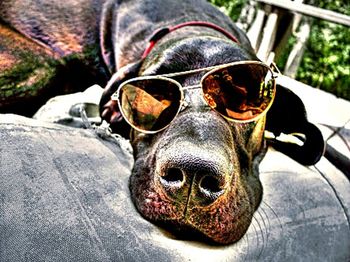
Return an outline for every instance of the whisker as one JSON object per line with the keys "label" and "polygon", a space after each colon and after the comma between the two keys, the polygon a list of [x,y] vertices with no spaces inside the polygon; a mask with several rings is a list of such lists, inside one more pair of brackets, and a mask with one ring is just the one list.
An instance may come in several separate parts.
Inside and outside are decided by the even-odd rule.
{"label": "whisker", "polygon": [[[258,211],[257,209],[257,214],[260,216],[261,220],[263,223],[263,225],[265,229],[266,241],[266,246],[267,244],[269,239],[270,233],[270,224],[267,226],[265,221],[269,219],[268,218],[266,214],[266,211],[265,213],[263,207],[259,207],[261,208]],[[264,212],[265,218],[263,216],[261,212],[262,210],[263,214]]]}
{"label": "whisker", "polygon": [[244,238],[244,239],[247,244],[247,251],[244,256],[243,261],[247,261],[247,258],[250,253],[249,237],[248,233],[247,235],[246,233],[243,238]]}
{"label": "whisker", "polygon": [[253,226],[256,238],[256,248],[258,251],[260,244],[259,245],[260,241],[260,240],[258,232],[255,225],[254,224],[252,220],[252,226]]}
{"label": "whisker", "polygon": [[[261,245],[260,242],[259,231],[258,233],[257,226],[255,225],[257,222],[259,226],[259,223],[256,218],[255,219],[253,215],[253,217],[250,225],[254,231],[253,234],[254,232],[255,237],[251,238],[249,242],[252,244],[252,241],[255,241],[256,250],[259,250]],[[253,245],[249,245],[249,252],[247,256],[245,256],[249,258],[248,259],[247,261],[257,260],[257,256],[255,256],[256,252],[254,252],[254,247],[252,250],[252,246]],[[251,218],[246,215],[247,219],[249,219]],[[260,227],[260,231],[261,233],[261,229]],[[247,236],[248,238],[248,235]]]}
{"label": "whisker", "polygon": [[282,232],[283,232],[283,226],[281,220],[280,220],[278,215],[277,214],[269,204],[268,205],[266,201],[262,201],[262,203],[268,207],[271,211],[278,221],[278,223],[280,227]]}
{"label": "whisker", "polygon": [[[277,220],[278,222],[277,221],[279,228],[280,226],[280,232],[282,233],[280,233],[283,238],[284,234],[284,230],[283,225],[279,217],[272,207],[265,201],[262,201],[262,205],[263,204],[270,210],[273,215]],[[280,241],[278,241],[278,246],[277,244],[278,249],[280,247],[282,242]],[[269,217],[266,212],[267,211],[264,211],[266,215],[267,218],[269,218]]]}
{"label": "whisker", "polygon": [[260,223],[258,219],[254,216],[253,217],[253,218],[258,225],[259,228],[261,233],[262,244],[260,248],[258,247],[260,250],[258,255],[257,257],[258,261],[261,256],[265,248],[264,248],[266,243],[265,240],[264,233]]}
{"label": "whisker", "polygon": [[268,225],[267,225],[269,229],[268,231],[267,229],[268,234],[267,238],[269,238],[271,226],[268,214],[267,213],[263,207],[261,205],[261,209],[262,213],[264,213],[266,219],[263,221],[267,221]]}

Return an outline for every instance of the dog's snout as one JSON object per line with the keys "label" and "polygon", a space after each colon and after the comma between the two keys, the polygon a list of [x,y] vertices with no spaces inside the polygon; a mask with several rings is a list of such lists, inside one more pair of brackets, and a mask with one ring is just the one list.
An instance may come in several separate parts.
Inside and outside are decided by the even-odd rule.
{"label": "dog's snout", "polygon": [[225,187],[229,178],[227,174],[228,168],[225,168],[223,164],[218,159],[210,158],[210,154],[195,154],[186,150],[183,152],[178,152],[168,153],[163,156],[160,166],[159,181],[162,188],[166,193],[169,198],[182,202],[182,204],[191,203],[195,205],[204,206],[211,204],[225,192]]}

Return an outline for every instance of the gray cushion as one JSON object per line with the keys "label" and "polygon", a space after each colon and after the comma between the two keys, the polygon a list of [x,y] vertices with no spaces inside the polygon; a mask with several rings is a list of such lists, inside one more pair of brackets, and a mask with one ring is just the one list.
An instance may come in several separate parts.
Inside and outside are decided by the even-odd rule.
{"label": "gray cushion", "polygon": [[301,166],[280,153],[270,150],[261,165],[261,178],[264,188],[263,201],[246,235],[237,243],[227,246],[209,246],[205,244],[174,239],[171,235],[148,222],[139,215],[132,204],[128,188],[128,180],[133,162],[127,141],[114,137],[101,131],[80,129],[47,123],[14,115],[0,115],[0,261],[7,261],[255,261],[346,261],[350,259],[350,240],[349,221],[350,198],[349,181],[336,169],[324,159],[315,167],[308,168]]}

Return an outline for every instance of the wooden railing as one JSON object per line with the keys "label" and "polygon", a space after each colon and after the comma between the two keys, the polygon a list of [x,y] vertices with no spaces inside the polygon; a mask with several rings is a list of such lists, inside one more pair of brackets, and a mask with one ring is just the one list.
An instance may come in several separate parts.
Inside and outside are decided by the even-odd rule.
{"label": "wooden railing", "polygon": [[[260,59],[268,63],[273,60],[277,60],[285,48],[289,39],[293,33],[297,36],[297,40],[289,57],[285,66],[284,74],[289,76],[294,77],[302,56],[304,47],[310,32],[310,23],[304,23],[299,27],[302,16],[311,17],[328,21],[333,23],[337,23],[346,26],[350,26],[350,16],[327,10],[302,3],[302,0],[255,0],[257,8],[254,21],[251,24],[247,32],[247,34]],[[298,27],[299,31],[296,32]]]}
{"label": "wooden railing", "polygon": [[281,0],[256,0],[257,2],[284,9],[294,12],[328,21],[331,22],[341,24],[346,26],[350,26],[350,17],[346,15],[338,13],[333,11],[327,10],[309,5],[293,1]]}

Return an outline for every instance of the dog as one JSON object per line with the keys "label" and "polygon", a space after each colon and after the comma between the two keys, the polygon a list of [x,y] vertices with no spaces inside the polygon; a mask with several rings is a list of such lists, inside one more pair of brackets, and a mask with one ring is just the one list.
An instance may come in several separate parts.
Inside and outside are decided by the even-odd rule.
{"label": "dog", "polygon": [[[114,132],[130,139],[134,152],[135,161],[130,180],[131,197],[137,209],[144,218],[170,231],[180,238],[201,240],[209,243],[228,244],[238,241],[248,229],[255,211],[261,202],[263,191],[259,178],[259,164],[265,155],[268,144],[304,165],[314,165],[323,154],[324,143],[320,131],[307,120],[304,105],[295,94],[275,83],[276,70],[274,66],[266,65],[257,58],[247,36],[225,15],[205,0],[186,0],[182,1],[164,0],[129,1],[115,0],[64,1],[25,1],[2,1],[0,7],[2,40],[0,40],[2,51],[0,55],[8,63],[2,64],[1,85],[12,89],[26,86],[27,90],[33,90],[35,97],[51,95],[58,90],[78,90],[94,83],[106,86],[100,102],[101,117],[109,123]],[[23,96],[1,100],[3,110],[18,110],[19,104],[33,103],[32,95],[25,91]],[[277,138],[281,133],[294,135],[303,142],[302,146],[293,143],[264,138],[264,130],[270,131]],[[250,92],[253,96],[263,95],[269,102],[259,104],[260,110],[256,115],[248,104]],[[224,91],[222,86],[212,87],[220,81],[235,81],[231,91]],[[4,81],[19,72],[23,72],[19,79],[10,78],[15,82]],[[244,86],[254,86],[257,82],[260,86],[251,91]],[[260,80],[260,74],[269,79],[266,84]],[[230,108],[236,101],[239,105],[234,109]],[[222,102],[218,99],[228,99],[231,103]]]}

